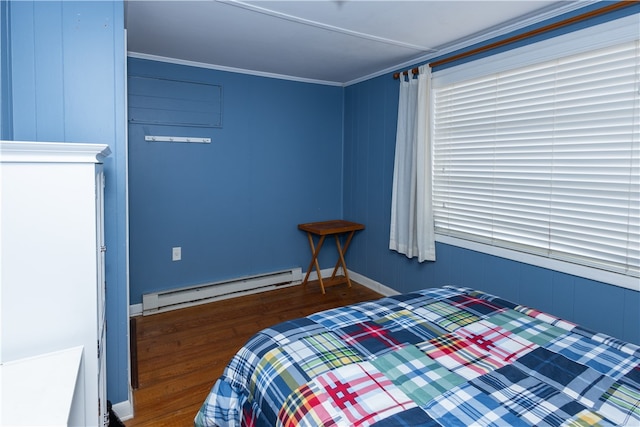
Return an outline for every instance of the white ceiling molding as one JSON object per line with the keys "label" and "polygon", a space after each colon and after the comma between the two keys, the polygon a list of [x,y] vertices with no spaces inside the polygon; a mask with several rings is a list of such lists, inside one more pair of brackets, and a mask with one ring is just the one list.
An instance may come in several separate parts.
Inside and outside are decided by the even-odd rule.
{"label": "white ceiling molding", "polygon": [[127,54],[128,57],[155,61],[201,68],[227,72],[243,74],[261,77],[272,78],[307,83],[334,86],[344,86],[344,84],[337,82],[309,79],[288,75],[262,72],[254,70],[243,69],[212,64],[179,59],[159,56],[129,51]]}

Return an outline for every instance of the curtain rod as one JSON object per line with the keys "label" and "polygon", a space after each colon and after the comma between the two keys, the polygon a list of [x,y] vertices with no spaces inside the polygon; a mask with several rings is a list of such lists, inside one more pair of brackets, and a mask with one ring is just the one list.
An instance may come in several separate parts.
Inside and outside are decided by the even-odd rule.
{"label": "curtain rod", "polygon": [[[567,26],[576,23],[637,4],[636,0],[623,0],[616,3],[594,10],[554,23],[517,35],[473,49],[432,62],[428,64],[431,68],[452,62],[510,44]],[[399,79],[401,74],[408,75],[408,70],[401,73],[394,73],[394,79]],[[413,74],[418,74],[418,68],[412,68]]]}
{"label": "curtain rod", "polygon": [[393,78],[395,79],[399,79],[401,75],[408,76],[410,71],[411,71],[412,75],[418,75],[419,73],[419,69],[420,68],[416,67],[410,70],[406,70],[403,72],[397,72],[393,74]]}

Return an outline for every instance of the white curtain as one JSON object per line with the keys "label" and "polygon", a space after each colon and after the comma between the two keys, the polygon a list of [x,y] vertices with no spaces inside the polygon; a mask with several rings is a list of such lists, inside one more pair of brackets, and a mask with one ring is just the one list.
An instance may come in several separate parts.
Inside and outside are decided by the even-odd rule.
{"label": "white curtain", "polygon": [[435,246],[432,201],[432,152],[430,140],[430,110],[431,74],[430,66],[420,66],[418,78],[400,78],[400,84],[393,184],[389,248],[405,255],[409,258],[418,257],[419,262],[435,260]]}

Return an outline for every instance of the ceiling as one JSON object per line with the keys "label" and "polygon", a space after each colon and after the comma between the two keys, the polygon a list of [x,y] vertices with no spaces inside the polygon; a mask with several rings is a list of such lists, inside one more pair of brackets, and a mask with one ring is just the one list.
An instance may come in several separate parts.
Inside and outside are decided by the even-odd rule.
{"label": "ceiling", "polygon": [[345,85],[388,72],[395,71],[451,51],[466,44],[483,40],[583,6],[589,2],[532,0],[508,1],[462,0],[458,1],[365,1],[359,0],[291,1],[247,1],[225,0],[173,1],[159,0],[128,0],[125,4],[125,25],[127,29],[129,56],[196,64],[218,69],[328,84]]}

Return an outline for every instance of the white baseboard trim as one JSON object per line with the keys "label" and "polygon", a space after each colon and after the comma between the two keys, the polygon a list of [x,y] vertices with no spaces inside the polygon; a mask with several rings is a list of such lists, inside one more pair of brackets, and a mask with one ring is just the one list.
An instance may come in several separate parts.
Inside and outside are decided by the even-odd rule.
{"label": "white baseboard trim", "polygon": [[129,313],[130,317],[139,316],[143,314],[143,308],[142,303],[138,303],[140,304],[133,304],[129,306]]}
{"label": "white baseboard trim", "polygon": [[134,414],[132,400],[120,402],[112,405],[113,410],[121,421],[125,421],[133,418]]}
{"label": "white baseboard trim", "polygon": [[350,279],[356,282],[385,296],[389,296],[398,295],[399,292],[380,283],[358,273],[348,270]]}

